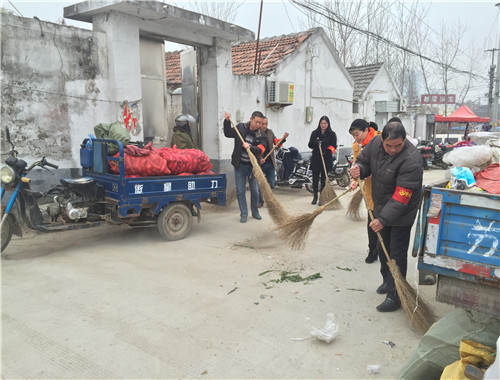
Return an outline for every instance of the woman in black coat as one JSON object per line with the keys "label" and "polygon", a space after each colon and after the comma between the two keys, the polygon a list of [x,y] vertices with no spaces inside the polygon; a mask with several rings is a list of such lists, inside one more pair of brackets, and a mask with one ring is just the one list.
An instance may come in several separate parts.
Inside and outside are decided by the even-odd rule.
{"label": "woman in black coat", "polygon": [[333,163],[332,156],[335,152],[337,148],[337,138],[335,133],[331,128],[330,122],[328,116],[321,116],[318,126],[311,134],[308,146],[312,149],[311,168],[313,175],[313,197],[312,204],[316,204],[318,199],[318,186],[320,175],[321,177],[321,189],[322,191],[326,183],[325,173],[319,147],[321,144],[321,150],[327,171],[330,172],[333,168]]}

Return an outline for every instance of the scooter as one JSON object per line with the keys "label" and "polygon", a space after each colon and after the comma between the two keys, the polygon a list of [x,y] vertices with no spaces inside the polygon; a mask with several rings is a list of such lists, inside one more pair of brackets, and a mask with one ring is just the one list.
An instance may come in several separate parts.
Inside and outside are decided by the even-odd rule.
{"label": "scooter", "polygon": [[420,152],[422,157],[423,166],[424,170],[428,170],[430,165],[436,166],[441,168],[445,170],[448,169],[448,164],[443,161],[444,154],[454,149],[452,144],[445,144],[441,143],[436,146],[435,144],[427,141],[421,141],[417,148]]}
{"label": "scooter", "polygon": [[[305,158],[300,154],[296,148],[292,147],[288,148],[278,147],[276,150],[276,162],[277,166],[276,175],[276,185],[281,186],[289,186],[293,188],[300,188],[305,187],[308,192],[313,193],[312,180],[312,171],[310,168],[310,153],[304,154]],[[348,155],[346,164],[340,164],[337,160],[335,155],[334,159],[333,170],[328,173],[329,180],[332,184],[337,183],[340,187],[344,187],[348,186],[350,182],[349,169],[350,165]]]}

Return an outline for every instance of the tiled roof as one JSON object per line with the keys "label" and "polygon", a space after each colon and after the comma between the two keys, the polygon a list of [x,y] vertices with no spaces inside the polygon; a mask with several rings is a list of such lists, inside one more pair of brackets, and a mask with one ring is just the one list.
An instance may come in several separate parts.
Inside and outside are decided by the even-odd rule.
{"label": "tiled roof", "polygon": [[167,87],[181,87],[181,76],[180,55],[180,51],[175,51],[173,52],[166,52],[165,55],[166,73],[166,77]]}
{"label": "tiled roof", "polygon": [[[266,38],[259,41],[260,67],[258,73],[260,75],[268,75],[281,63],[289,56],[305,41],[317,30],[311,29],[307,31],[288,35]],[[255,61],[256,41],[250,42],[243,42],[232,45],[232,72],[236,75],[254,75],[253,69]],[[181,85],[180,51],[166,52],[166,67],[167,85]]]}
{"label": "tiled roof", "polygon": [[[311,29],[307,31],[293,34],[267,38],[263,39],[259,41],[258,65],[259,67],[258,74],[263,75],[268,75],[282,62],[291,54],[305,41],[314,33],[315,29]],[[234,75],[254,74],[255,57],[257,41],[243,42],[234,44],[232,48],[232,70]]]}
{"label": "tiled roof", "polygon": [[363,93],[376,76],[383,64],[384,63],[377,63],[375,64],[360,66],[346,68],[351,76],[354,82],[354,99],[359,99]]}

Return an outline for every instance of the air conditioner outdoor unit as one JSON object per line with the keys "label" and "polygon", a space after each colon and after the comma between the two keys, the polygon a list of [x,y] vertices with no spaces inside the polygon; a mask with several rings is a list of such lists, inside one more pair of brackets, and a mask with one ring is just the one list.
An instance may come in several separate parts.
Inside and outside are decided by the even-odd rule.
{"label": "air conditioner outdoor unit", "polygon": [[267,96],[267,103],[270,104],[289,105],[293,104],[294,92],[294,85],[292,82],[278,81],[269,81],[268,91]]}

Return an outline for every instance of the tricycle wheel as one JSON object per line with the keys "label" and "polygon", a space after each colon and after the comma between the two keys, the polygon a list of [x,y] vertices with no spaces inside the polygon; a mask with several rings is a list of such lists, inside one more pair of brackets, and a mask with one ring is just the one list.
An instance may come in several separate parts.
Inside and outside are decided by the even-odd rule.
{"label": "tricycle wheel", "polygon": [[190,231],[192,226],[192,217],[191,210],[183,203],[172,203],[163,209],[158,218],[158,230],[163,238],[170,241],[179,240],[183,239]]}
{"label": "tricycle wheel", "polygon": [[8,245],[10,241],[13,234],[14,229],[15,221],[14,217],[10,214],[7,215],[2,217],[1,228],[1,252],[5,251],[4,250]]}

